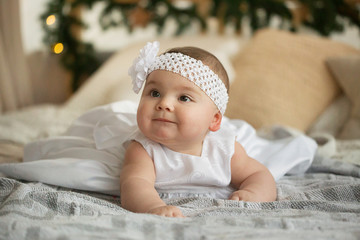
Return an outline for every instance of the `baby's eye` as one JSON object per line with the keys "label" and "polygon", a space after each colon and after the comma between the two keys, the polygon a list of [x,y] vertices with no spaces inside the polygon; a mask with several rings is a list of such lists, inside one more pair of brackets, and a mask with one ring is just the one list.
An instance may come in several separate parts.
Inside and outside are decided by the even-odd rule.
{"label": "baby's eye", "polygon": [[151,96],[154,97],[160,97],[160,93],[158,91],[154,90],[153,89],[150,93]]}
{"label": "baby's eye", "polygon": [[180,101],[187,102],[191,101],[190,97],[186,96],[181,96],[179,99]]}

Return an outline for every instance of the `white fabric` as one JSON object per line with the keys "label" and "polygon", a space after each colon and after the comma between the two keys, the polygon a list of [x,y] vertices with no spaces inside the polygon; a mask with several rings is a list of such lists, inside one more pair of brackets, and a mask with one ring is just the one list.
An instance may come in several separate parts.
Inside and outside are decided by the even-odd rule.
{"label": "white fabric", "polygon": [[[0,164],[0,171],[7,176],[28,181],[38,181],[46,183],[75,189],[99,192],[115,195],[119,195],[119,175],[125,150],[122,143],[133,136],[138,130],[136,123],[136,104],[131,102],[123,101],[96,108],[86,113],[76,120],[65,135],[35,142],[25,145],[24,163]],[[258,137],[254,129],[244,121],[236,120],[230,120],[224,117],[221,129],[233,132],[237,141],[241,143],[249,155],[266,165],[277,181],[286,173],[293,174],[301,174],[309,167],[313,159],[317,147],[315,142],[311,139],[302,135],[296,137],[290,136],[276,140],[268,140]]]}
{"label": "white fabric", "polygon": [[142,145],[154,162],[156,173],[156,179],[155,188],[161,195],[165,195],[169,198],[182,197],[199,194],[206,196],[216,198],[227,199],[234,190],[230,187],[231,175],[231,158],[234,153],[235,135],[231,132],[225,129],[215,132],[210,132],[206,137],[204,141],[201,156],[197,156],[176,152],[169,149],[158,143],[152,141],[139,132],[133,139]]}
{"label": "white fabric", "polygon": [[133,90],[135,93],[139,93],[139,92],[149,73],[149,70],[151,66],[155,61],[160,47],[160,43],[157,41],[153,41],[155,42],[147,42],[147,43],[141,50],[140,48],[139,56],[136,57],[133,62],[132,66],[128,69],[128,73],[131,78],[132,78]]}

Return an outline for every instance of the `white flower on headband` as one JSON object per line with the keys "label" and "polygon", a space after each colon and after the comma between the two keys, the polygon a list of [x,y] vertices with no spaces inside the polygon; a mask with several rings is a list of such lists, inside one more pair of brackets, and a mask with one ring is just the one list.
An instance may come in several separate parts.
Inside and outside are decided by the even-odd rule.
{"label": "white flower on headband", "polygon": [[142,87],[143,84],[146,79],[148,72],[149,69],[152,64],[155,60],[159,50],[159,42],[155,41],[156,42],[148,42],[146,46],[142,49],[141,48],[140,53],[138,57],[134,60],[133,65],[129,68],[128,73],[131,76],[133,85],[133,89],[135,93],[138,93]]}

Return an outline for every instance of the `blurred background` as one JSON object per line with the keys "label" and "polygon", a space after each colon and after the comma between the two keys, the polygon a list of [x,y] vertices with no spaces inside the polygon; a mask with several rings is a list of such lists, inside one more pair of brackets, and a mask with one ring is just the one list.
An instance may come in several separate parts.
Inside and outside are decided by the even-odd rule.
{"label": "blurred background", "polygon": [[173,38],[186,35],[214,35],[235,36],[245,39],[251,38],[256,30],[264,27],[279,28],[299,33],[323,36],[339,41],[360,49],[360,0],[319,0],[309,1],[291,0],[287,1],[275,0],[254,1],[237,0],[233,1],[205,0],[158,0],[154,1],[140,0],[0,0],[0,113],[12,111],[28,106],[43,103],[51,103],[60,104],[64,102],[114,53],[120,51],[137,42],[153,39],[159,36]]}

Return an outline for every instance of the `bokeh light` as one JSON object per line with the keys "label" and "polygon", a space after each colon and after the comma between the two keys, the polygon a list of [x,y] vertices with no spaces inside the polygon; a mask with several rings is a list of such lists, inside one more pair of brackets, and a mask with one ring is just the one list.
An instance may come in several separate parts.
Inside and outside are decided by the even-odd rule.
{"label": "bokeh light", "polygon": [[55,23],[56,19],[55,15],[51,15],[47,17],[46,22],[47,25],[51,25]]}
{"label": "bokeh light", "polygon": [[53,52],[57,54],[59,54],[63,52],[64,47],[62,43],[56,43],[53,48]]}

